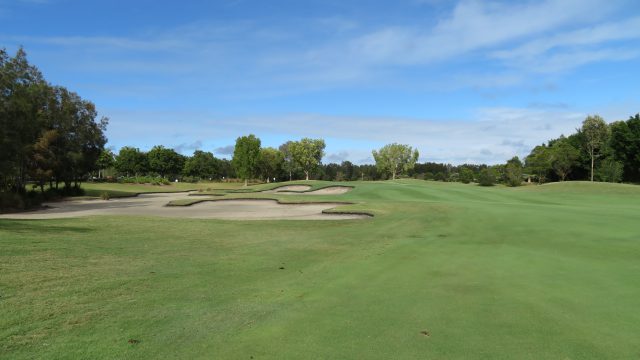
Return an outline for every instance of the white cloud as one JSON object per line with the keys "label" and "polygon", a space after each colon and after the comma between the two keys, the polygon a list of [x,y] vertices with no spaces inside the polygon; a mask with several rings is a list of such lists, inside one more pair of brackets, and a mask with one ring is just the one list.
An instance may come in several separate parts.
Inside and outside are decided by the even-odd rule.
{"label": "white cloud", "polygon": [[[357,163],[370,156],[370,151],[387,143],[395,142],[410,144],[420,150],[422,160],[455,163],[501,163],[515,155],[525,156],[534,146],[561,135],[573,133],[585,117],[585,113],[559,109],[505,108],[479,108],[471,120],[443,121],[428,119],[409,119],[405,118],[332,116],[317,114],[291,114],[278,116],[220,117],[204,113],[199,114],[127,112],[115,112],[107,135],[118,141],[117,146],[127,145],[127,141],[152,141],[150,145],[160,143],[173,143],[177,140],[189,143],[189,139],[204,139],[199,147],[205,150],[215,148],[216,153],[226,155],[232,150],[232,146],[214,147],[210,144],[227,144],[238,135],[253,133],[264,140],[276,136],[280,142],[283,138],[319,137],[327,140],[327,161],[337,161],[348,160]],[[188,127],[177,119],[190,119]],[[265,146],[277,146],[280,144],[263,141]]]}
{"label": "white cloud", "polygon": [[[303,25],[301,19],[293,19],[287,24],[260,23],[255,21],[241,21],[208,23],[198,22],[172,28],[150,30],[125,37],[109,36],[44,36],[2,35],[2,40],[16,44],[37,44],[49,46],[48,52],[41,55],[49,59],[66,57],[59,66],[73,66],[73,71],[158,74],[159,79],[191,75],[212,86],[227,87],[222,93],[234,96],[228,88],[233,87],[238,96],[254,96],[255,92],[270,94],[305,92],[336,87],[371,85],[387,85],[391,82],[412,86],[415,79],[402,73],[405,68],[459,65],[439,74],[439,78],[428,77],[423,80],[424,88],[451,91],[463,88],[508,88],[524,84],[533,73],[557,73],[593,62],[636,58],[639,54],[633,49],[609,47],[610,42],[639,37],[640,18],[635,17],[615,23],[600,23],[613,11],[620,8],[623,3],[600,0],[554,0],[515,2],[462,0],[438,18],[404,24],[361,25],[356,19],[334,16],[311,19]],[[300,32],[290,31],[291,26],[301,28]]]}

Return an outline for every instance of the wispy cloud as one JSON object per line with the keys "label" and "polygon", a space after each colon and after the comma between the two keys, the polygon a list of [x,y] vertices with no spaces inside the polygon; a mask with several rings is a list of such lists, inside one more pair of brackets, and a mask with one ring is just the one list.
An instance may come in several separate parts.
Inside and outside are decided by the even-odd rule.
{"label": "wispy cloud", "polygon": [[[480,108],[473,114],[473,119],[452,121],[381,117],[350,117],[303,113],[274,116],[220,117],[205,113],[188,115],[192,120],[189,129],[167,118],[163,127],[153,126],[158,120],[157,114],[138,112],[131,114],[120,112],[118,120],[109,127],[109,136],[119,140],[118,146],[127,145],[127,141],[144,138],[161,144],[171,134],[184,139],[194,138],[207,139],[198,144],[204,150],[213,149],[214,153],[227,156],[233,154],[233,145],[215,147],[211,145],[244,134],[253,133],[266,140],[263,145],[277,147],[280,143],[269,143],[274,135],[291,140],[307,137],[324,137],[328,143],[326,162],[337,162],[345,160],[360,162],[369,157],[370,151],[387,143],[395,142],[409,144],[419,149],[422,161],[437,161],[457,163],[499,163],[515,155],[524,156],[536,145],[563,134],[571,134],[584,118],[586,114],[565,109],[499,108]],[[136,118],[136,126],[130,126],[129,118]],[[171,117],[184,118],[178,112]],[[213,129],[225,129],[222,132]]]}
{"label": "wispy cloud", "polygon": [[228,146],[219,147],[215,148],[214,152],[215,154],[224,155],[233,155],[235,147],[234,145],[226,145]]}
{"label": "wispy cloud", "polygon": [[[438,66],[445,64],[454,67],[439,74],[439,78],[428,80],[426,86],[450,91],[462,88],[511,87],[523,84],[532,72],[557,73],[594,62],[631,59],[640,56],[635,48],[615,47],[612,43],[640,38],[640,18],[634,17],[615,23],[601,23],[609,13],[621,7],[621,3],[601,0],[549,0],[523,3],[464,0],[459,2],[435,22],[426,23],[360,25],[355,19],[338,16],[320,17],[311,21],[298,32],[291,32],[287,25],[267,24],[255,21],[199,22],[166,29],[153,29],[123,37],[113,36],[30,36],[5,34],[0,37],[13,44],[39,44],[49,46],[56,56],[65,53],[70,57],[83,59],[80,69],[89,72],[153,73],[161,77],[192,75],[213,86],[223,86],[231,97],[233,93],[249,96],[257,92],[278,94],[285,87],[289,93],[365,84],[373,85],[394,82],[410,86],[414,78],[403,71],[408,68]],[[484,66],[466,67],[467,59],[484,62]],[[304,41],[311,36],[314,42]]]}

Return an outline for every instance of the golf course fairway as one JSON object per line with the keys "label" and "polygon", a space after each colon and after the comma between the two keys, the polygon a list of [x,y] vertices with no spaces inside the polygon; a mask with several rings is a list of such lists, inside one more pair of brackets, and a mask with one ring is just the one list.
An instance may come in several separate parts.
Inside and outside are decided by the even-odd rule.
{"label": "golf course fairway", "polygon": [[[640,351],[640,186],[574,182],[508,188],[410,180],[395,181],[334,183],[294,182],[316,186],[347,185],[355,187],[344,194],[321,196],[262,194],[273,199],[351,202],[337,210],[369,212],[375,216],[366,220],[288,221],[255,221],[113,216],[101,216],[48,220],[0,220],[0,359],[542,359],[637,359]],[[127,192],[126,185],[109,185],[111,191]]]}

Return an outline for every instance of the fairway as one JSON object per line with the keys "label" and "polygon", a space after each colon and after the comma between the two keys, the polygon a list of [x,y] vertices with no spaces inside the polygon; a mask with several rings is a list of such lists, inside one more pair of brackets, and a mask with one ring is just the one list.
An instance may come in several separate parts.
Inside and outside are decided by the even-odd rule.
{"label": "fairway", "polygon": [[[311,185],[311,190],[334,185],[355,186],[352,190],[338,194],[304,195],[272,192],[228,195],[304,201],[350,201],[339,210],[372,213],[374,217],[366,220],[314,221],[251,221],[119,216],[101,216],[48,220],[0,220],[0,359],[393,359],[634,359],[640,357],[640,187],[628,185],[576,182],[507,188],[412,180],[370,182],[291,182],[291,186]],[[112,191],[124,194],[146,191],[140,186],[94,184],[90,194]],[[274,189],[276,184],[251,187],[260,190]],[[187,184],[175,188],[182,191],[191,190]]]}

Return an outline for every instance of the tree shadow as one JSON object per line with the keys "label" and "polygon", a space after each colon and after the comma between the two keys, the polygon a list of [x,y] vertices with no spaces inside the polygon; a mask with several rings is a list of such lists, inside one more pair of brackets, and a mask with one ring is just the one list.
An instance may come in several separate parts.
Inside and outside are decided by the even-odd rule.
{"label": "tree shadow", "polygon": [[0,219],[0,232],[4,231],[16,233],[29,233],[46,234],[51,235],[57,233],[69,232],[76,233],[86,233],[95,232],[95,229],[88,227],[84,227],[67,225],[53,224],[53,221],[47,220],[24,220]]}

